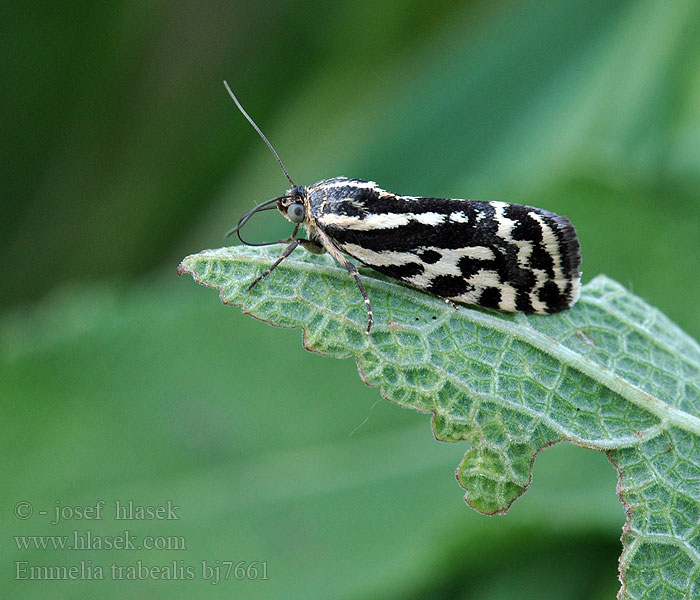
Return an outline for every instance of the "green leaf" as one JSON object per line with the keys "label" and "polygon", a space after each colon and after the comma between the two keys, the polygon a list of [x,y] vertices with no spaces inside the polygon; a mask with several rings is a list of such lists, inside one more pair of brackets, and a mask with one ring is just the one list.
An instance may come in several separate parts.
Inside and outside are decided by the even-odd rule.
{"label": "green leaf", "polygon": [[[34,306],[0,314],[0,398],[4,401],[0,475],[6,518],[0,520],[0,561],[14,571],[3,587],[2,597],[23,600],[55,597],[57,585],[65,598],[123,599],[125,580],[26,581],[14,579],[15,561],[29,560],[31,565],[72,565],[84,558],[109,570],[109,564],[167,565],[174,559],[196,567],[204,560],[268,560],[270,581],[238,581],[213,585],[198,574],[194,582],[142,580],[128,582],[136,597],[215,600],[228,588],[237,600],[306,600],[425,597],[456,597],[454,582],[480,583],[481,598],[510,598],[512,594],[485,594],[484,588],[518,586],[520,598],[539,598],[540,577],[555,568],[557,577],[549,598],[614,598],[617,548],[624,513],[614,494],[616,476],[603,454],[561,443],[538,456],[533,487],[505,519],[488,519],[464,508],[451,473],[463,454],[462,444],[436,444],[423,415],[383,402],[374,389],[361,385],[351,360],[331,360],[302,350],[298,331],[267,327],[223,308],[212,292],[173,277],[172,268],[160,284],[125,286],[121,283],[72,286]],[[188,550],[159,552],[18,550],[14,535],[53,535],[91,530],[96,535],[118,535],[125,526],[136,535],[185,535]],[[169,498],[182,509],[180,522],[115,522],[111,508],[102,521],[65,521],[55,528],[45,516],[23,521],[11,518],[14,502],[26,500],[51,514],[57,500],[64,506],[92,505],[101,498],[112,508],[116,499],[159,505]],[[587,481],[586,487],[569,485],[572,469]],[[362,428],[349,435],[369,415]]]}
{"label": "green leaf", "polygon": [[205,251],[185,258],[179,271],[190,273],[197,282],[219,290],[223,303],[241,305],[246,313],[280,327],[302,327],[305,348],[332,357],[355,356],[361,376],[368,385],[379,386],[386,399],[417,411],[432,413],[435,438],[445,441],[466,441],[471,446],[457,470],[457,478],[466,491],[466,503],[486,514],[503,513],[530,486],[533,460],[541,449],[562,440],[605,451],[619,473],[619,495],[627,510],[620,567],[624,597],[697,596],[700,591],[700,347],[663,315],[610,279],[600,276],[585,286],[575,308],[555,316],[505,314],[465,307],[456,312],[439,299],[365,270],[363,274],[376,316],[371,336],[364,335],[366,313],[354,281],[328,257],[299,252],[282,263],[271,275],[249,293],[246,287],[281,253],[279,248],[256,249],[233,247]]}

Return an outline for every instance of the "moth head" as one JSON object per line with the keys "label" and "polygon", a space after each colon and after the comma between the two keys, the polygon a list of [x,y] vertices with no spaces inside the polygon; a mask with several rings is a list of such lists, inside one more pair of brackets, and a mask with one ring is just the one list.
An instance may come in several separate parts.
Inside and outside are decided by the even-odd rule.
{"label": "moth head", "polygon": [[279,198],[277,202],[277,208],[287,220],[298,225],[306,221],[308,217],[307,212],[307,192],[305,186],[294,186],[286,195]]}
{"label": "moth head", "polygon": [[[236,233],[243,244],[251,246],[263,246],[286,242],[294,239],[301,224],[307,221],[308,194],[305,186],[295,186],[284,195],[267,201],[257,206],[243,215],[236,226],[229,231],[226,235],[227,237]],[[241,228],[257,213],[277,209],[287,219],[296,225],[291,236],[282,240],[272,242],[254,243],[248,242],[241,237]]]}

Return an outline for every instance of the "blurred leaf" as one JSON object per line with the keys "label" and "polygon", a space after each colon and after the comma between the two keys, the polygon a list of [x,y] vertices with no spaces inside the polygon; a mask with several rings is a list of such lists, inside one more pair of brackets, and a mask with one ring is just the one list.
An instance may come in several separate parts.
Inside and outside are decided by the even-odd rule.
{"label": "blurred leaf", "polygon": [[366,286],[374,306],[375,324],[370,336],[363,335],[366,313],[353,280],[330,257],[305,254],[288,258],[272,275],[250,293],[245,290],[259,271],[279,256],[280,248],[231,247],[205,251],[185,258],[179,271],[190,273],[197,282],[219,290],[223,303],[243,305],[245,312],[277,326],[302,327],[305,348],[321,354],[339,357],[355,356],[363,381],[379,387],[387,399],[420,412],[432,412],[434,436],[443,441],[466,441],[472,446],[456,472],[469,504],[483,513],[502,513],[531,483],[531,467],[538,451],[561,440],[605,451],[620,472],[620,494],[628,515],[623,537],[625,546],[620,565],[629,598],[678,590],[685,594],[697,593],[700,580],[693,570],[700,527],[700,347],[659,312],[611,280],[601,276],[585,286],[575,307],[557,315],[498,314],[465,308],[456,313],[441,300],[386,278],[366,278]]}

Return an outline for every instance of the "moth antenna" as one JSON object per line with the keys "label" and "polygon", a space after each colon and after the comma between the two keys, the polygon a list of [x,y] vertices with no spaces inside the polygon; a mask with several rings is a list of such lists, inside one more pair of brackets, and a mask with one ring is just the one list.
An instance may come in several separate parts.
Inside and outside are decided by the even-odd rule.
{"label": "moth antenna", "polygon": [[250,244],[244,241],[240,236],[240,230],[255,213],[268,210],[273,210],[277,208],[275,204],[279,201],[287,196],[282,196],[267,201],[255,207],[246,213],[239,221],[237,225],[226,233],[225,237],[228,237],[234,233],[237,233],[242,242],[247,245],[256,245],[254,244]]}
{"label": "moth antenna", "polygon": [[226,81],[224,80],[224,84],[229,94],[240,111],[250,123],[264,141],[275,157],[292,187],[297,187],[293,180],[291,178],[286,168],[275,149],[254,121],[244,109],[234,94]]}

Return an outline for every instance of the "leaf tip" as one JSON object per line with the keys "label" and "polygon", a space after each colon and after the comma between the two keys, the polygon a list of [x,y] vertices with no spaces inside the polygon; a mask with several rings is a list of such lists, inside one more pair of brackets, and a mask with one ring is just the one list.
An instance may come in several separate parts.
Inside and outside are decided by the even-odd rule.
{"label": "leaf tip", "polygon": [[193,274],[193,269],[190,263],[191,261],[196,255],[189,255],[183,259],[179,265],[177,271],[179,277],[185,273]]}

